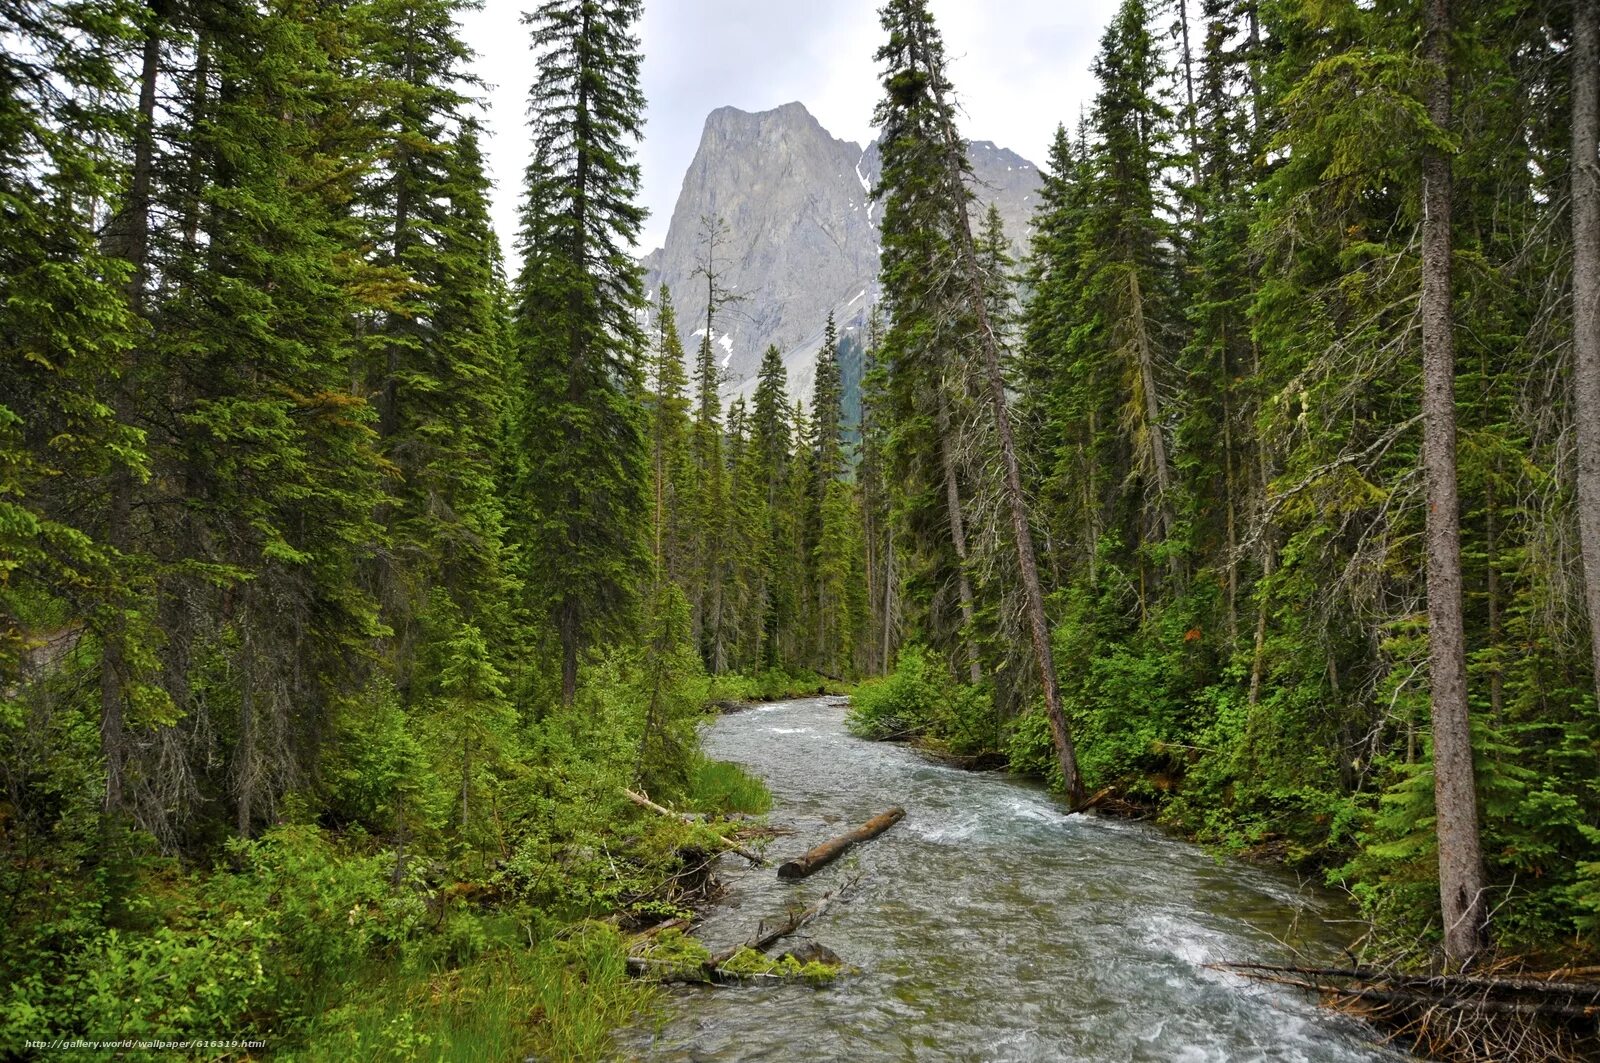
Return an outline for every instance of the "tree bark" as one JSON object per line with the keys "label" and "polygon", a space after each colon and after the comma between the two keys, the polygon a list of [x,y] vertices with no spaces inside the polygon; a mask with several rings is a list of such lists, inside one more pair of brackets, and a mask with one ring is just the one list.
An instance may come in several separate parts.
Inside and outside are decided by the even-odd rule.
{"label": "tree bark", "polygon": [[[1136,269],[1129,271],[1129,294],[1143,402],[1142,412],[1150,438],[1150,451],[1158,493],[1157,510],[1164,542],[1172,538],[1177,523],[1172,501],[1174,480],[1161,421],[1162,417],[1156,379],[1155,353],[1143,311],[1143,296]],[[1169,565],[1175,579],[1181,579],[1181,564],[1177,554],[1169,554]]]}
{"label": "tree bark", "polygon": [[892,654],[894,563],[893,539],[891,535],[887,540],[883,594],[883,618],[881,674],[889,674]]}
{"label": "tree bark", "polygon": [[794,911],[782,922],[768,929],[764,921],[759,925],[757,933],[743,943],[726,948],[711,956],[707,963],[709,969],[719,968],[733,958],[742,949],[747,948],[757,952],[763,952],[784,938],[794,934],[826,912],[830,906],[855,884],[856,879],[852,879],[843,886],[827,893],[811,908],[801,911]]}
{"label": "tree bark", "polygon": [[[1451,159],[1442,149],[1429,145],[1423,151],[1422,291],[1421,296],[1425,481],[1428,501],[1426,523],[1428,608],[1436,816],[1440,888],[1446,959],[1454,968],[1466,965],[1483,945],[1486,916],[1467,694],[1456,450],[1452,292]],[[1425,97],[1431,120],[1444,132],[1451,124],[1451,87],[1449,75],[1449,0],[1429,0],[1425,10],[1424,53],[1431,69]]]}
{"label": "tree bark", "polygon": [[[698,822],[695,817],[687,814],[674,812],[631,790],[623,789],[623,793],[632,803],[669,818],[674,818],[691,823]],[[729,850],[758,866],[766,866],[766,861],[762,856],[722,835],[717,837]]]}
{"label": "tree bark", "polygon": [[1600,134],[1600,14],[1592,0],[1573,0],[1574,33],[1572,67],[1572,220],[1574,251],[1573,276],[1574,394],[1573,413],[1576,430],[1578,511],[1585,584],[1585,599],[1589,616],[1593,675],[1596,691],[1600,696],[1600,163],[1597,159],[1597,138]]}
{"label": "tree bark", "polygon": [[559,610],[559,631],[562,654],[562,705],[569,708],[574,703],[577,683],[579,647],[579,606],[575,598],[568,596],[563,598]]}

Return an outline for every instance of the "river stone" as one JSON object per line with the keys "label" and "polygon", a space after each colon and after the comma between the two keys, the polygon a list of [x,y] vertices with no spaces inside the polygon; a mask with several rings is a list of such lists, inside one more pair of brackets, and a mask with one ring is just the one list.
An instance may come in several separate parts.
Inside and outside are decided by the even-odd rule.
{"label": "river stone", "polygon": [[799,964],[818,963],[834,966],[842,966],[843,960],[829,948],[812,939],[805,938],[798,944],[788,949],[777,957],[780,962],[787,957],[793,957]]}

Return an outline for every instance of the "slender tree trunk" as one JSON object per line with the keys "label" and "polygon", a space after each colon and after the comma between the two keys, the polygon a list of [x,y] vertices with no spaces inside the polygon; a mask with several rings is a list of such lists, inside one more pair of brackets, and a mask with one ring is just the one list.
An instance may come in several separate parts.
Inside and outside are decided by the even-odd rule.
{"label": "slender tree trunk", "polygon": [[[1260,530],[1260,557],[1261,575],[1256,587],[1256,619],[1248,700],[1249,707],[1253,709],[1259,705],[1264,680],[1268,606],[1264,587],[1272,576],[1275,568],[1276,550],[1274,532],[1268,508],[1268,490],[1273,476],[1266,448],[1259,437],[1256,441],[1256,472],[1259,479],[1258,489],[1262,526]],[[1261,371],[1259,346],[1253,338],[1251,344],[1252,376],[1259,380]]]}
{"label": "slender tree trunk", "polygon": [[948,442],[951,429],[946,398],[941,390],[939,401],[938,423],[940,438],[939,444],[952,542],[957,558],[958,590],[963,623],[962,639],[968,663],[969,680],[975,685],[982,682],[981,662],[975,639],[975,598],[968,571],[968,545],[965,528],[965,523],[954,462]]}
{"label": "slender tree trunk", "polygon": [[191,133],[195,141],[189,145],[190,160],[184,224],[184,245],[186,252],[192,254],[198,246],[201,209],[201,191],[204,183],[203,170],[204,161],[199,146],[201,132],[208,117],[208,97],[211,44],[209,32],[201,29],[196,46],[196,64],[194,72],[193,105]]}
{"label": "slender tree trunk", "polygon": [[[1191,157],[1191,188],[1198,189],[1201,183],[1200,170],[1200,155],[1198,143],[1197,124],[1188,13],[1188,0],[1176,0],[1179,19],[1186,99],[1185,121]],[[1194,221],[1197,227],[1201,220],[1197,205]]]}
{"label": "slender tree trunk", "polygon": [[1236,498],[1237,491],[1232,416],[1232,405],[1229,398],[1231,390],[1231,375],[1228,370],[1228,360],[1224,349],[1224,387],[1222,395],[1225,526],[1225,626],[1230,654],[1237,650],[1239,632],[1237,603],[1239,569]]}
{"label": "slender tree trunk", "polygon": [[[253,811],[253,800],[256,783],[256,732],[257,726],[255,705],[254,659],[250,634],[245,631],[241,665],[242,677],[240,696],[239,731],[235,754],[236,826],[238,837],[245,838],[250,837]],[[242,610],[247,626],[250,622],[250,610]]]}
{"label": "slender tree trunk", "polygon": [[1486,495],[1486,527],[1485,531],[1487,616],[1489,645],[1495,655],[1490,668],[1490,702],[1492,715],[1498,720],[1502,712],[1504,700],[1504,672],[1499,657],[1501,651],[1503,631],[1503,608],[1499,569],[1499,526],[1498,499],[1494,481],[1500,472],[1498,459]]}
{"label": "slender tree trunk", "polygon": [[1578,511],[1585,582],[1585,598],[1589,616],[1593,673],[1596,691],[1600,696],[1600,163],[1597,159],[1597,138],[1600,134],[1600,15],[1593,0],[1573,0],[1574,36],[1572,66],[1572,223],[1574,247],[1573,281],[1574,395],[1573,411],[1576,430]]}
{"label": "slender tree trunk", "polygon": [[[1431,146],[1423,150],[1422,317],[1424,449],[1426,492],[1427,584],[1436,814],[1445,953],[1451,967],[1465,966],[1482,946],[1486,918],[1467,694],[1456,450],[1452,293],[1451,162],[1446,152]],[[1426,92],[1429,115],[1443,131],[1450,128],[1449,0],[1428,0],[1425,12],[1424,51],[1431,68]]]}
{"label": "slender tree trunk", "polygon": [[[952,121],[945,121],[943,130],[945,165],[952,224],[960,266],[968,285],[971,308],[977,323],[989,394],[998,435],[1003,473],[1003,491],[1011,525],[1028,622],[1048,720],[1062,773],[1068,802],[1075,809],[1083,804],[1086,797],[1070,729],[1064,714],[1025,495],[1022,488],[1016,443],[1008,407],[998,339],[988,312],[981,265],[975,248],[962,173],[964,147]],[[931,79],[939,111],[946,112],[937,76]]]}
{"label": "slender tree trunk", "polygon": [[463,735],[463,762],[461,786],[461,822],[460,827],[462,835],[466,834],[469,822],[470,776],[471,752],[470,729]]}

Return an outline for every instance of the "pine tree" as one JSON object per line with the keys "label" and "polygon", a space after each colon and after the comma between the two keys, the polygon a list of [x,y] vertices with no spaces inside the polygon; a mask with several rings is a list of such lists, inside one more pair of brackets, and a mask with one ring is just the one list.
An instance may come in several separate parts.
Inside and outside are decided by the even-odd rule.
{"label": "pine tree", "polygon": [[778,348],[770,345],[763,357],[752,402],[749,455],[752,466],[751,487],[761,494],[765,519],[760,553],[763,572],[757,606],[761,617],[763,654],[762,665],[776,668],[788,644],[798,609],[797,584],[791,561],[798,549],[795,538],[799,532],[788,504],[787,486],[794,474],[791,457],[791,429],[787,399],[787,377]]}
{"label": "pine tree", "polygon": [[637,573],[644,567],[647,461],[637,397],[643,339],[636,318],[643,302],[640,274],[630,252],[644,213],[635,203],[640,175],[632,151],[642,122],[638,42],[631,32],[642,5],[636,0],[548,0],[527,17],[542,64],[530,97],[535,152],[525,179],[521,240],[524,262],[514,289],[516,342],[523,373],[518,431],[524,466],[517,492],[532,608],[547,618],[560,646],[562,701],[572,703],[581,659],[592,647],[630,627],[637,596]]}
{"label": "pine tree", "polygon": [[1078,341],[1090,346],[1097,382],[1116,397],[1112,416],[1132,465],[1128,472],[1149,494],[1149,516],[1141,527],[1127,529],[1129,541],[1164,548],[1168,565],[1176,576],[1182,570],[1177,538],[1177,487],[1163,396],[1164,336],[1170,335],[1173,295],[1171,250],[1177,240],[1161,198],[1160,175],[1173,162],[1169,146],[1171,113],[1163,101],[1161,57],[1150,30],[1150,17],[1145,0],[1124,0],[1103,38],[1094,68],[1101,85],[1090,116],[1096,141],[1085,226],[1086,251],[1079,321],[1098,323],[1099,329]]}
{"label": "pine tree", "polygon": [[838,353],[838,334],[833,315],[830,311],[825,325],[822,344],[817,353],[814,377],[812,419],[816,434],[816,452],[814,472],[817,478],[819,495],[823,486],[842,475],[846,466],[843,441],[842,383]]}
{"label": "pine tree", "polygon": [[361,146],[377,159],[354,206],[375,251],[371,261],[392,293],[363,334],[370,353],[364,360],[384,457],[397,468],[392,501],[382,512],[392,542],[380,556],[377,592],[395,636],[397,682],[403,694],[412,686],[410,654],[415,651],[420,613],[434,584],[444,583],[466,616],[493,621],[503,593],[499,547],[502,519],[487,455],[503,403],[505,371],[499,297],[499,249],[488,218],[488,188],[476,122],[467,115],[471,54],[457,35],[456,22],[465,6],[456,0],[388,0],[361,8],[351,30],[362,61],[359,74],[378,102]]}

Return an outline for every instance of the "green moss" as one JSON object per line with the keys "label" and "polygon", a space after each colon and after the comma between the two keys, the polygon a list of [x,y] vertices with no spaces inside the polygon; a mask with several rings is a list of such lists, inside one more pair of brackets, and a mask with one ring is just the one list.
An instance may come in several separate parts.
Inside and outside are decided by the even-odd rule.
{"label": "green moss", "polygon": [[816,962],[802,963],[792,956],[786,955],[776,959],[749,948],[742,948],[720,966],[721,971],[738,976],[776,976],[787,980],[802,981],[816,985],[831,983],[843,972],[842,966]]}
{"label": "green moss", "polygon": [[687,978],[704,979],[706,966],[710,959],[710,952],[701,941],[677,929],[669,929],[654,937],[645,948],[636,954],[650,963],[652,977],[659,979],[668,978]]}

